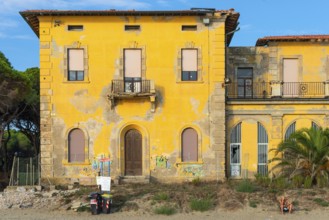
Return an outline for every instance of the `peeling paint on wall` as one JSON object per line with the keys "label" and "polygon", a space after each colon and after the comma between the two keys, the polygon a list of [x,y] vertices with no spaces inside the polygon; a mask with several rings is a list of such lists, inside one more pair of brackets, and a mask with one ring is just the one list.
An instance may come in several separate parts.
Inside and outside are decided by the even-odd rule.
{"label": "peeling paint on wall", "polygon": [[192,104],[192,110],[196,113],[194,114],[199,114],[198,107],[199,109],[200,101],[192,97],[190,99],[191,106]]}

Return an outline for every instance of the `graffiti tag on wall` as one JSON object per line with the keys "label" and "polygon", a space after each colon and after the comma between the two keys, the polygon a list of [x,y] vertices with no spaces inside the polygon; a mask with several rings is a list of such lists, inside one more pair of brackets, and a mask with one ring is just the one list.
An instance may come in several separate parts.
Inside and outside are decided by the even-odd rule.
{"label": "graffiti tag on wall", "polygon": [[169,164],[168,159],[166,156],[160,155],[162,156],[156,156],[156,167],[161,168],[165,168],[169,169],[170,167],[170,162]]}
{"label": "graffiti tag on wall", "polygon": [[187,176],[199,177],[204,176],[203,167],[202,165],[197,165],[193,164],[195,165],[182,165],[181,170],[182,175]]}

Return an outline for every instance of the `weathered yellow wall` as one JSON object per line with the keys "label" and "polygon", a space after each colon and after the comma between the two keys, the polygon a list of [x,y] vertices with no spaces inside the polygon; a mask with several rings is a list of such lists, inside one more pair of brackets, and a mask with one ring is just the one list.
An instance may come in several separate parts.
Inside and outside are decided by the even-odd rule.
{"label": "weathered yellow wall", "polygon": [[296,42],[292,43],[282,42],[281,43],[273,44],[273,47],[277,47],[277,58],[279,65],[279,73],[282,72],[282,63],[280,62],[284,58],[298,58],[300,63],[299,64],[300,71],[299,74],[299,78],[301,81],[312,82],[323,82],[327,80],[328,64],[329,46],[327,43],[305,42]]}
{"label": "weathered yellow wall", "polygon": [[[48,168],[43,171],[43,177],[70,178],[94,177],[97,170],[92,170],[91,165],[99,156],[110,157],[113,177],[124,175],[124,151],[123,136],[129,127],[138,129],[143,134],[143,175],[164,178],[176,177],[180,178],[201,176],[207,178],[224,177],[225,161],[224,147],[225,139],[224,89],[222,87],[225,66],[224,49],[225,51],[224,34],[225,26],[221,17],[215,18],[210,26],[205,26],[198,17],[162,16],[149,17],[84,16],[40,17],[40,51],[41,85],[42,98],[49,100],[40,104],[48,110],[44,113],[51,121],[44,124],[50,127],[48,132],[43,132],[43,165]],[[151,113],[151,103],[148,98],[142,99],[118,100],[113,110],[107,97],[110,92],[112,79],[122,79],[122,56],[124,48],[142,48],[145,68],[145,79],[154,81],[157,96],[155,113]],[[67,82],[65,75],[65,47],[84,48],[87,53],[88,78],[83,82]],[[67,164],[67,135],[71,128],[81,128],[88,137],[88,160],[81,164]],[[198,77],[203,77],[199,82],[180,82],[179,57],[181,48],[199,48],[200,58]],[[185,127],[191,127],[198,131],[200,152],[198,163],[180,163],[180,135]],[[216,119],[220,118],[220,142],[211,139],[212,128],[209,123],[210,117]],[[156,163],[156,156],[164,156],[168,159],[166,168],[158,167]],[[141,31],[124,31],[125,24],[141,24]],[[181,25],[198,25],[198,31],[181,31]],[[83,31],[67,31],[67,25],[83,25]],[[216,166],[216,158],[212,147],[217,145],[220,161]],[[53,25],[54,20],[62,20],[58,27]],[[221,108],[220,114],[216,115],[216,108]],[[210,109],[215,109],[212,114],[210,116]]]}
{"label": "weathered yellow wall", "polygon": [[[228,101],[226,106],[227,122],[227,150],[226,155],[228,160],[227,167],[229,176],[230,172],[230,137],[232,129],[241,121],[242,129],[241,171],[242,170],[241,176],[247,175],[251,178],[257,171],[257,122],[260,122],[265,128],[269,138],[268,149],[275,149],[284,138],[286,131],[291,124],[296,122],[296,130],[303,128],[310,128],[313,122],[322,127],[328,127],[328,116],[329,104],[323,93],[323,97],[311,97],[308,99],[293,98],[288,99],[284,97],[276,98],[267,97],[267,99],[257,100],[258,99],[238,100],[232,99]],[[247,47],[229,48],[227,76],[231,78],[234,83],[236,80],[236,72],[238,67],[249,67],[253,68],[253,82],[260,82],[282,81],[283,58],[299,58],[299,82],[325,82],[327,79],[329,47],[328,43],[300,42],[282,42],[280,43],[270,43],[268,47]],[[269,160],[275,155],[273,151],[269,153]],[[269,171],[273,165],[269,164]],[[244,169],[249,172],[243,173]]]}

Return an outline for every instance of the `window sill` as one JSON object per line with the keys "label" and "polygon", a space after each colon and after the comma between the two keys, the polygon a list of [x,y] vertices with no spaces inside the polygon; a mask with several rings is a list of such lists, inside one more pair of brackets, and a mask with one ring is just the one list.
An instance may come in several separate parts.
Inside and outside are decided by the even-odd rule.
{"label": "window sill", "polygon": [[89,80],[81,81],[73,81],[63,80],[63,83],[74,84],[88,84],[91,82]]}
{"label": "window sill", "polygon": [[178,80],[180,81],[176,81],[176,83],[182,84],[180,83],[194,84],[201,84],[205,82],[203,80],[197,81],[184,81]]}
{"label": "window sill", "polygon": [[80,166],[91,165],[89,158],[88,160],[87,160],[83,162],[69,162],[66,160],[62,161],[62,164],[65,166]]}
{"label": "window sill", "polygon": [[176,162],[176,166],[181,165],[201,165],[205,163],[201,160],[197,161],[190,161],[186,162],[180,161],[181,162]]}

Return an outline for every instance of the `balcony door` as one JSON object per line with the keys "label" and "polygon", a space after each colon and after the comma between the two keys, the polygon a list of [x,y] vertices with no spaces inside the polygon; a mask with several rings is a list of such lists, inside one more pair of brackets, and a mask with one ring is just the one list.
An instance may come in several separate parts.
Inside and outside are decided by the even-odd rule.
{"label": "balcony door", "polygon": [[141,91],[141,84],[142,64],[142,53],[141,49],[125,49],[124,52],[124,88],[125,92],[132,93],[137,93]]}
{"label": "balcony door", "polygon": [[251,68],[238,68],[237,73],[238,92],[238,97],[241,98],[251,98],[253,95],[253,69]]}
{"label": "balcony door", "polygon": [[286,97],[298,97],[299,95],[299,89],[298,70],[298,59],[283,59],[283,96]]}

